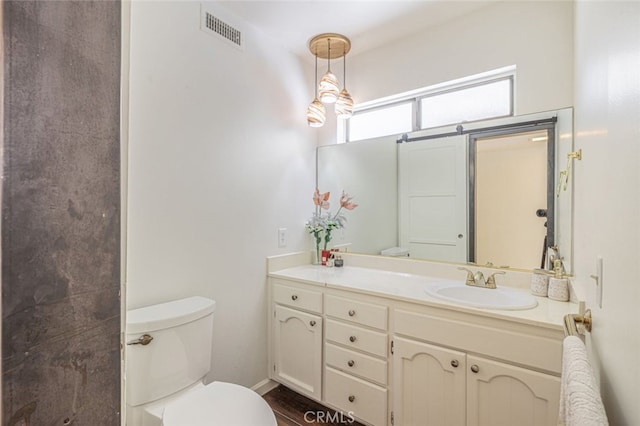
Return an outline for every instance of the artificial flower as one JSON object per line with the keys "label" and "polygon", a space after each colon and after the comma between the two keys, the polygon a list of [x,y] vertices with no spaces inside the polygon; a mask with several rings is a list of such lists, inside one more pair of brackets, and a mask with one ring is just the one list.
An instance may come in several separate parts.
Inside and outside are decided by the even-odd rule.
{"label": "artificial flower", "polygon": [[359,205],[352,202],[353,197],[343,191],[340,200],[340,207],[335,215],[331,215],[329,211],[323,215],[321,209],[328,210],[330,205],[329,200],[330,192],[322,193],[316,187],[313,197],[313,201],[316,209],[310,220],[305,224],[308,232],[314,236],[317,253],[320,249],[320,244],[324,239],[324,245],[323,249],[326,250],[329,243],[332,237],[331,233],[335,229],[341,229],[345,227],[346,223],[346,217],[342,213],[343,209],[348,210],[353,210]]}
{"label": "artificial flower", "polygon": [[343,191],[340,200],[340,204],[341,208],[344,208],[348,210],[353,210],[359,205],[351,202],[353,198],[353,197]]}
{"label": "artificial flower", "polygon": [[321,194],[318,188],[316,188],[316,189],[313,196],[314,205],[321,208],[322,209],[328,210],[330,205],[329,202],[330,192],[328,192]]}

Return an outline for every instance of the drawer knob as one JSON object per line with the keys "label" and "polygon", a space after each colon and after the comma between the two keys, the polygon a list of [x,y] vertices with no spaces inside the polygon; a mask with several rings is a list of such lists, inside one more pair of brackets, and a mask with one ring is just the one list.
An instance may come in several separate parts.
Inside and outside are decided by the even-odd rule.
{"label": "drawer knob", "polygon": [[350,395],[348,398],[349,402],[353,403],[355,400],[356,399],[354,395]]}
{"label": "drawer knob", "polygon": [[295,301],[296,300],[298,299],[298,296],[294,294],[294,295],[291,296],[291,299]]}
{"label": "drawer knob", "polygon": [[315,320],[311,320],[309,324],[310,324],[311,327],[314,327],[316,325],[316,321]]}
{"label": "drawer knob", "polygon": [[458,360],[455,360],[455,359],[451,361],[451,366],[455,368],[456,368],[460,365],[459,364]]}
{"label": "drawer knob", "polygon": [[353,367],[355,365],[355,361],[353,360],[349,360],[347,364],[348,364],[349,367]]}
{"label": "drawer knob", "polygon": [[351,318],[352,317],[356,314],[355,310],[349,310],[348,314]]}
{"label": "drawer knob", "polygon": [[353,343],[354,342],[357,340],[356,336],[353,336],[353,335],[349,337],[349,341]]}
{"label": "drawer knob", "polygon": [[474,364],[470,368],[473,373],[478,373],[479,371],[479,366]]}

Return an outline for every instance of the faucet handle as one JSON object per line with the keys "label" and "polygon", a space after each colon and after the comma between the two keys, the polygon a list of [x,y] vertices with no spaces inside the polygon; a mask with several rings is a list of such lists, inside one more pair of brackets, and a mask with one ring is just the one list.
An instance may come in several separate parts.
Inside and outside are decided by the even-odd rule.
{"label": "faucet handle", "polygon": [[495,275],[503,274],[502,275],[506,274],[506,272],[504,271],[493,272],[487,279],[486,282],[486,286],[492,288],[496,288]]}
{"label": "faucet handle", "polygon": [[472,286],[476,284],[474,274],[470,269],[463,267],[459,267],[456,269],[462,270],[467,272],[467,276],[466,283],[468,285],[472,285]]}

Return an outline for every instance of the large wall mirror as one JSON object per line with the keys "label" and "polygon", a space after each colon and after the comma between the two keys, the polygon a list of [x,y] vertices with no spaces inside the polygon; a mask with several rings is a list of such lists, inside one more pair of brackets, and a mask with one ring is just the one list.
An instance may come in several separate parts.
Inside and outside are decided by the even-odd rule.
{"label": "large wall mirror", "polygon": [[566,185],[557,178],[567,167],[567,156],[573,149],[572,108],[454,126],[342,144],[319,147],[317,161],[318,186],[321,191],[345,191],[354,196],[359,208],[349,212],[347,226],[335,234],[334,245],[348,247],[349,251],[366,254],[406,256],[423,259],[532,270],[546,265],[548,248],[556,246],[568,272],[572,268],[572,178]]}

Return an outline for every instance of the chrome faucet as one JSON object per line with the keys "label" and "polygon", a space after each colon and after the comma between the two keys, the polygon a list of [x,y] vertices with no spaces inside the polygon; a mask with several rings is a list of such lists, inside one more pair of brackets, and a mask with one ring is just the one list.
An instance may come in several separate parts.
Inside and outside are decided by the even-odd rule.
{"label": "chrome faucet", "polygon": [[485,279],[484,275],[481,271],[477,271],[475,274],[470,270],[464,267],[460,267],[457,269],[466,271],[467,273],[466,285],[480,287],[484,288],[493,289],[497,288],[495,280],[495,275],[502,274],[506,274],[506,272],[502,271],[495,272]]}

